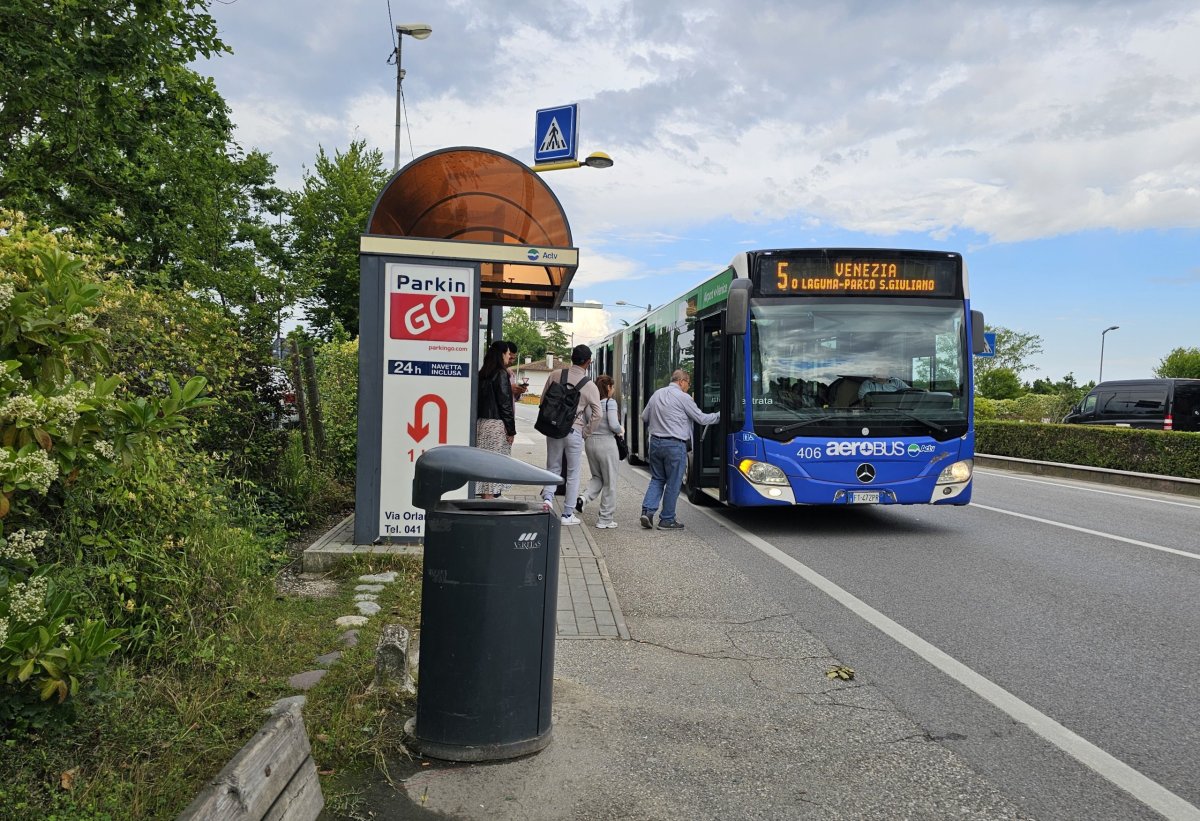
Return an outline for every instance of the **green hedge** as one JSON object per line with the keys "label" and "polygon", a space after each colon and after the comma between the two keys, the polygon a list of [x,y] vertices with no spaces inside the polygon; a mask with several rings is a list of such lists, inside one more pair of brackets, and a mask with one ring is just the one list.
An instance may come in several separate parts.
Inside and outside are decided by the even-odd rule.
{"label": "green hedge", "polygon": [[1147,430],[1112,427],[976,420],[976,453],[1188,478],[1200,479],[1200,433]]}
{"label": "green hedge", "polygon": [[1030,393],[1013,399],[997,400],[979,396],[975,396],[975,418],[977,422],[984,420],[1004,420],[1034,422],[1059,422],[1069,411],[1076,399],[1062,394],[1034,394]]}

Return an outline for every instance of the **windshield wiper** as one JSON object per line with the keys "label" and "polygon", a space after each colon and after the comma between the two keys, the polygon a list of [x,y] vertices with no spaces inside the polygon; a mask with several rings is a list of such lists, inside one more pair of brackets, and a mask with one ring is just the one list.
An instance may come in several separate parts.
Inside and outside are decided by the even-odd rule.
{"label": "windshield wiper", "polygon": [[839,418],[833,415],[826,414],[809,418],[798,422],[783,426],[775,427],[772,432],[777,435],[795,430],[817,422],[826,421]]}

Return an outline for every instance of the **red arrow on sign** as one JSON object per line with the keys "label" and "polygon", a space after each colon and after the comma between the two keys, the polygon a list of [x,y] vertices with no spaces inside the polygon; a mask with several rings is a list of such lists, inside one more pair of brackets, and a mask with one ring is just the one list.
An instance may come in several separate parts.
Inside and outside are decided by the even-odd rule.
{"label": "red arrow on sign", "polygon": [[427,404],[432,403],[437,404],[439,425],[438,444],[443,444],[447,443],[448,408],[444,399],[436,394],[427,394],[420,397],[415,404],[414,413],[414,422],[407,424],[408,432],[415,442],[421,442],[429,432],[429,426],[424,422],[423,409]]}

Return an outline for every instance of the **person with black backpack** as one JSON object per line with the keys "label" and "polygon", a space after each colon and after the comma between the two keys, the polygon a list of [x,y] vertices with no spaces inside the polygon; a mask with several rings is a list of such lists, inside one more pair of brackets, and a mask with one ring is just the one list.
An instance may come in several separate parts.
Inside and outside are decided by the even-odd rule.
{"label": "person with black backpack", "polygon": [[[599,391],[588,375],[592,352],[587,345],[577,345],[572,350],[570,367],[556,373],[551,373],[544,388],[535,429],[546,436],[546,469],[555,473],[564,472],[565,492],[562,514],[562,524],[568,526],[578,525],[581,521],[574,513],[579,490],[581,457],[585,440],[599,423],[601,415]],[[550,511],[557,485],[551,484],[542,489],[543,510]]]}

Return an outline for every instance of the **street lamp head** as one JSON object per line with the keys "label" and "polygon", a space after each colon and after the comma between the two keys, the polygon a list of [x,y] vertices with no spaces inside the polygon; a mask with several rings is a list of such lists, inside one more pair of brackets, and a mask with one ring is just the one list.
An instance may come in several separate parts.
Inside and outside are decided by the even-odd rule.
{"label": "street lamp head", "polygon": [[598,151],[590,154],[583,162],[584,165],[595,168],[608,168],[614,166],[614,161],[607,153]]}
{"label": "street lamp head", "polygon": [[[618,300],[613,304],[619,305],[639,308],[643,308],[643,306],[622,300]],[[644,309],[648,314],[651,310],[653,305],[649,304],[644,306]]]}
{"label": "street lamp head", "polygon": [[1119,329],[1119,326],[1110,326],[1103,331],[1102,334],[1112,330],[1116,330]]}
{"label": "street lamp head", "polygon": [[397,23],[395,27],[396,32],[401,35],[407,34],[415,39],[422,40],[427,38],[432,34],[432,29],[427,23]]}

